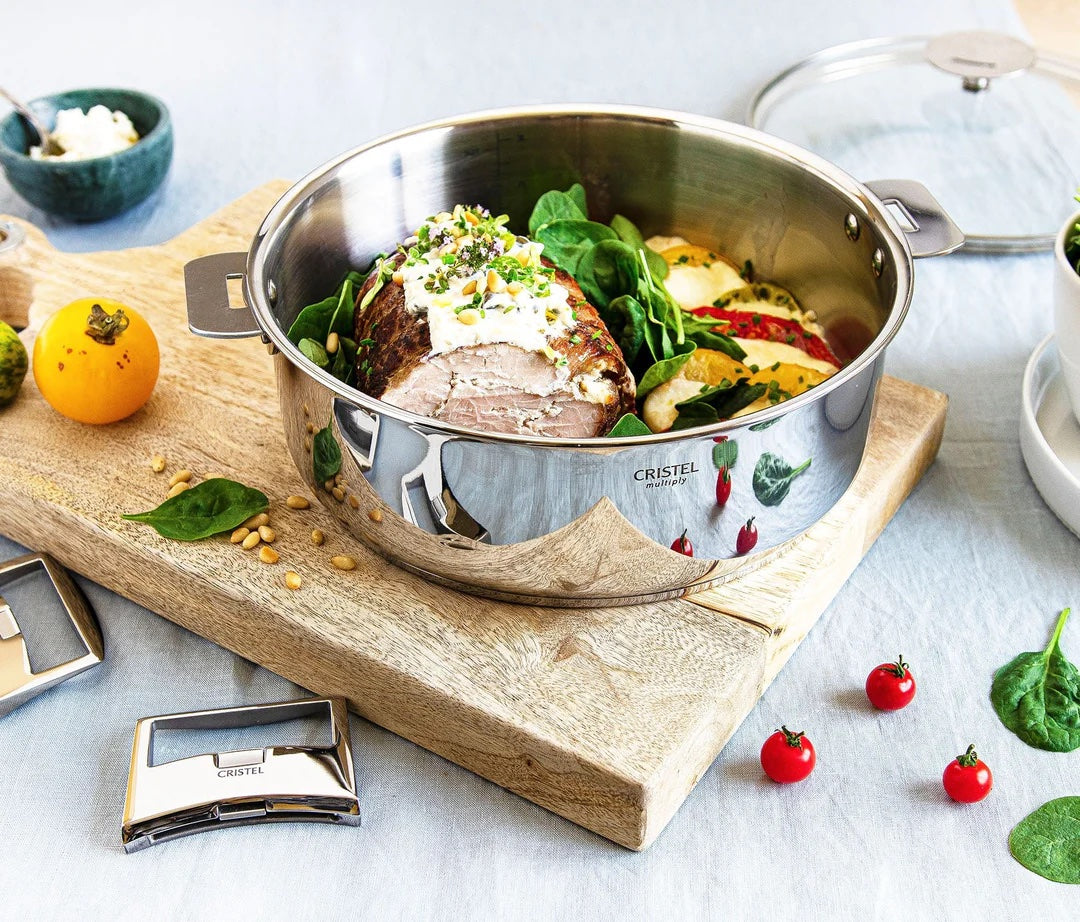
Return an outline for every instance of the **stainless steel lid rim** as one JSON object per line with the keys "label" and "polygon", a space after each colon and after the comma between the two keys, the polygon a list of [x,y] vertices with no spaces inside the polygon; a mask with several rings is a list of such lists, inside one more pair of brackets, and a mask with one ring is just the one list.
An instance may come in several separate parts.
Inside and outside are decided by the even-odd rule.
{"label": "stainless steel lid rim", "polygon": [[372,150],[422,134],[525,118],[606,118],[642,122],[736,138],[773,155],[842,193],[863,220],[884,227],[893,267],[897,274],[897,298],[884,325],[869,345],[837,374],[795,398],[745,417],[692,430],[694,437],[727,434],[748,424],[768,423],[819,399],[854,377],[880,354],[898,332],[910,306],[913,288],[912,253],[905,234],[883,203],[865,185],[817,155],[754,128],[677,111],[614,105],[563,105],[497,109],[427,123],[387,135],[346,152],[307,174],[283,194],[267,215],[254,238],[248,254],[244,283],[245,297],[263,334],[296,368],[342,398],[369,411],[430,428],[447,435],[497,443],[525,444],[544,448],[610,449],[683,441],[688,431],[613,439],[607,438],[572,439],[483,432],[449,424],[401,409],[348,386],[308,361],[288,338],[267,300],[271,280],[265,275],[265,253],[273,249],[289,215],[306,201],[318,184],[354,158]]}

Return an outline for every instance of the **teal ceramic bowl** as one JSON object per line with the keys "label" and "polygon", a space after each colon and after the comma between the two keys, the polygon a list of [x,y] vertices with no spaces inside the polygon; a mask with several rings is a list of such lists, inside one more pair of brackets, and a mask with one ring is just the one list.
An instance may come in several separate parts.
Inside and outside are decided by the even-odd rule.
{"label": "teal ceramic bowl", "polygon": [[52,215],[76,221],[97,221],[117,215],[142,202],[161,185],[169,169],[173,151],[173,130],[168,109],[158,98],[133,90],[112,88],[92,88],[68,91],[33,100],[28,105],[50,130],[54,127],[57,112],[62,109],[79,108],[85,111],[97,103],[124,112],[130,119],[141,139],[131,147],[115,154],[76,161],[33,160],[29,155],[29,147],[38,143],[37,135],[21,116],[13,111],[0,122],[0,163],[13,189],[27,201]]}

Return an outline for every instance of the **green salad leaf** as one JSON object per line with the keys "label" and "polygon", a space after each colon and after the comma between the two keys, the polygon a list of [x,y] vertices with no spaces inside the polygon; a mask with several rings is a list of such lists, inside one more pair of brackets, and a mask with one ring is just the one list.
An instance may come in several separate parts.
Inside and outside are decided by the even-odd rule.
{"label": "green salad leaf", "polygon": [[760,457],[755,467],[752,480],[753,489],[756,497],[764,506],[775,506],[781,504],[787,496],[793,480],[810,467],[812,459],[808,459],[800,465],[794,468],[779,456],[770,452],[765,452]]}
{"label": "green salad leaf", "polygon": [[1069,752],[1080,748],[1080,672],[1060,651],[1060,638],[1071,610],[1067,608],[1061,612],[1049,644],[1044,651],[1023,653],[995,672],[990,695],[994,709],[1005,726],[1030,746],[1048,751]]}
{"label": "green salad leaf", "polygon": [[[350,338],[353,332],[355,292],[365,283],[367,274],[350,270],[333,295],[302,310],[289,328],[287,335],[309,361],[321,368],[328,369],[336,378],[350,384],[354,372],[355,344]],[[337,333],[342,344],[347,341],[353,344],[351,356],[340,347],[332,358],[326,353],[326,344],[331,332]]]}
{"label": "green salad leaf", "polygon": [[587,214],[584,188],[576,182],[565,192],[554,190],[546,192],[537,200],[530,217],[528,227],[530,236],[535,239],[538,232],[556,220],[586,220]]}
{"label": "green salad leaf", "polygon": [[170,498],[154,509],[146,512],[122,515],[123,519],[148,524],[166,538],[184,541],[193,541],[234,529],[252,516],[266,510],[270,504],[264,492],[225,478],[215,478],[203,482]]}
{"label": "green salad leaf", "polygon": [[685,351],[670,358],[661,360],[649,367],[638,383],[636,395],[639,400],[658,386],[676,376],[689,360],[697,347],[692,343],[684,344]]}
{"label": "green salad leaf", "polygon": [[678,415],[672,428],[678,430],[711,424],[730,417],[763,395],[766,389],[765,384],[750,384],[747,378],[741,378],[735,382],[727,382],[717,386],[703,386],[701,392],[691,398],[676,405]]}
{"label": "green salad leaf", "polygon": [[342,456],[340,448],[333,434],[332,426],[328,424],[325,428],[317,431],[314,436],[312,445],[313,467],[313,472],[316,483],[324,483],[340,472],[342,464]]}
{"label": "green salad leaf", "polygon": [[621,417],[607,434],[607,438],[618,438],[653,434],[648,426],[635,415],[628,413]]}
{"label": "green salad leaf", "polygon": [[1010,852],[1017,861],[1032,872],[1052,881],[1071,884],[1080,884],[1080,796],[1068,796],[1051,800],[1030,814],[1013,829],[1009,837]]}

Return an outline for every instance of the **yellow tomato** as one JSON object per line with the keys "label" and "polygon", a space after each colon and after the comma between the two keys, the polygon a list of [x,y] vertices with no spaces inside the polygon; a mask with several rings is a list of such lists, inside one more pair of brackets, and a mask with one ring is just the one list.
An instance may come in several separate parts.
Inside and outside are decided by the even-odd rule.
{"label": "yellow tomato", "polygon": [[159,350],[155,335],[145,320],[132,309],[114,301],[100,298],[86,298],[74,302],[59,310],[46,321],[36,338],[33,351],[33,374],[38,387],[47,402],[62,415],[84,423],[105,424],[126,418],[144,405],[152,393],[159,370]]}

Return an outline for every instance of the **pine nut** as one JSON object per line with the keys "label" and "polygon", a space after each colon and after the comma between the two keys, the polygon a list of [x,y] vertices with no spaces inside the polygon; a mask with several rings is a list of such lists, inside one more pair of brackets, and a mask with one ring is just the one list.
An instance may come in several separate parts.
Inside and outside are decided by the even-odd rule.
{"label": "pine nut", "polygon": [[280,557],[277,551],[268,545],[263,545],[259,550],[259,558],[261,562],[268,564],[275,564],[279,561]]}
{"label": "pine nut", "polygon": [[313,434],[315,430],[313,423],[309,422],[306,425],[306,430],[308,434]]}
{"label": "pine nut", "polygon": [[169,480],[168,485],[172,487],[182,482],[189,482],[192,477],[192,472],[186,469],[182,469],[174,474]]}
{"label": "pine nut", "polygon": [[344,555],[331,557],[331,564],[337,569],[345,571],[350,571],[356,568],[356,561],[352,557]]}
{"label": "pine nut", "polygon": [[399,285],[403,285],[404,279],[403,273],[400,271],[393,272],[391,277],[393,282]]}
{"label": "pine nut", "polygon": [[333,480],[335,485],[341,485],[343,478],[342,473],[338,473],[334,475]]}
{"label": "pine nut", "polygon": [[481,294],[485,293],[487,289],[487,280],[486,276],[482,276],[480,279],[476,280],[476,287],[475,292]]}
{"label": "pine nut", "polygon": [[517,260],[522,267],[528,267],[530,260],[530,254],[526,249],[516,254]]}
{"label": "pine nut", "polygon": [[490,269],[487,274],[486,279],[487,290],[497,293],[503,291],[506,287],[506,283],[498,273],[494,269]]}
{"label": "pine nut", "polygon": [[381,509],[375,508],[368,511],[368,516],[370,520],[377,523],[382,521],[383,517]]}
{"label": "pine nut", "polygon": [[217,472],[211,472],[203,475],[203,480],[222,479],[227,479],[224,474]]}
{"label": "pine nut", "polygon": [[286,505],[292,509],[305,509],[309,508],[310,504],[309,500],[302,496],[296,495],[292,495],[286,498]]}
{"label": "pine nut", "polygon": [[308,404],[304,403],[302,407],[305,416],[310,416],[310,408]]}
{"label": "pine nut", "polygon": [[360,504],[358,499],[353,493],[348,496],[348,502],[350,506],[354,509],[358,509]]}
{"label": "pine nut", "polygon": [[296,590],[300,588],[302,584],[302,580],[299,574],[294,571],[287,571],[284,579],[286,587],[292,590]]}
{"label": "pine nut", "polygon": [[257,531],[252,531],[242,540],[241,545],[245,550],[250,550],[260,543],[261,539]]}
{"label": "pine nut", "polygon": [[339,487],[336,486],[332,488],[331,492],[335,499],[340,502],[344,500],[345,494],[343,490]]}
{"label": "pine nut", "polygon": [[230,539],[231,544],[239,544],[245,540],[250,533],[250,530],[242,526],[232,532]]}
{"label": "pine nut", "polygon": [[155,454],[151,460],[151,468],[153,472],[160,473],[164,471],[166,466],[166,460],[161,454]]}
{"label": "pine nut", "polygon": [[311,541],[314,546],[322,546],[325,540],[324,533],[319,529],[313,529],[311,535]]}
{"label": "pine nut", "polygon": [[264,512],[255,515],[242,523],[243,526],[253,530],[257,529],[261,526],[269,524],[269,515]]}
{"label": "pine nut", "polygon": [[312,441],[310,436],[306,436],[304,440],[304,447],[306,452],[310,453],[312,449]]}
{"label": "pine nut", "polygon": [[457,314],[457,320],[464,325],[475,325],[479,319],[479,313],[476,309],[468,308]]}
{"label": "pine nut", "polygon": [[519,282],[515,281],[508,284],[506,288],[508,293],[515,296],[524,290],[524,286]]}
{"label": "pine nut", "polygon": [[462,289],[462,294],[466,295],[470,295],[476,292],[477,282],[474,278],[466,282]]}
{"label": "pine nut", "polygon": [[273,528],[267,525],[262,525],[257,530],[258,534],[262,541],[268,544],[272,543],[276,538],[276,533]]}
{"label": "pine nut", "polygon": [[449,212],[441,212],[435,216],[434,223],[445,223],[451,220],[452,216]]}
{"label": "pine nut", "polygon": [[329,493],[336,485],[332,477],[331,479],[326,480],[323,485],[325,490]]}
{"label": "pine nut", "polygon": [[471,211],[466,211],[464,216],[467,223],[474,226],[478,224],[480,219],[476,214]]}
{"label": "pine nut", "polygon": [[332,331],[328,336],[325,343],[325,350],[327,354],[332,355],[336,353],[340,345],[340,339],[339,335],[336,331]]}
{"label": "pine nut", "polygon": [[167,498],[172,498],[181,493],[191,488],[191,484],[186,481],[180,481],[172,486],[167,494]]}

